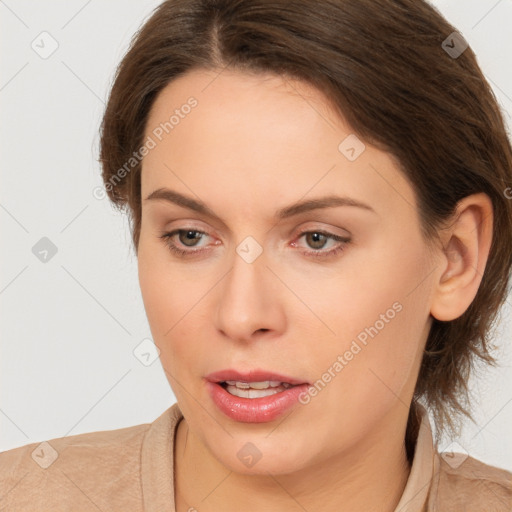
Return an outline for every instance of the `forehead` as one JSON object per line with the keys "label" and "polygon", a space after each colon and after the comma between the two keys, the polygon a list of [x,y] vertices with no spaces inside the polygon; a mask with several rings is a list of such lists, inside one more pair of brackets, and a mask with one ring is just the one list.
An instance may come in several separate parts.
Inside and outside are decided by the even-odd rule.
{"label": "forehead", "polygon": [[410,208],[414,201],[413,192],[390,156],[367,144],[359,157],[351,162],[340,149],[340,144],[354,135],[349,125],[334,111],[322,93],[305,83],[271,75],[253,75],[225,70],[221,72],[194,70],[174,80],[161,91],[154,103],[147,121],[145,135],[154,139],[155,147],[143,158],[142,191],[144,198],[156,188],[166,187],[203,198],[229,196],[232,203],[238,198],[248,211],[272,201],[284,206],[306,195],[311,197],[328,192],[351,196],[371,203],[376,210],[404,207]]}
{"label": "forehead", "polygon": [[[208,144],[213,143],[217,153],[251,151],[257,154],[264,144],[267,155],[271,147],[289,152],[290,157],[298,153],[304,142],[308,141],[308,148],[318,147],[328,130],[338,138],[340,130],[346,130],[345,124],[330,111],[327,99],[317,90],[305,83],[274,75],[266,74],[257,75],[225,70],[218,72],[207,70],[193,70],[174,80],[160,92],[151,110],[146,127],[146,133],[151,133],[155,129],[168,127],[162,135],[172,145],[176,155],[182,145],[193,136],[198,142],[195,147],[196,152],[211,150]],[[172,126],[167,126],[173,113],[177,114],[171,122]],[[190,102],[195,102],[194,108],[187,107]]]}

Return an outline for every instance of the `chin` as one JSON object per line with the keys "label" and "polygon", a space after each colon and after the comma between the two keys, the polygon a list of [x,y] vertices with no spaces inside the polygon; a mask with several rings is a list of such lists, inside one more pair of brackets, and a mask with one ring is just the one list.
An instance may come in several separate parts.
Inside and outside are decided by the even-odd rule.
{"label": "chin", "polygon": [[231,438],[225,447],[220,444],[214,444],[215,449],[209,448],[214,457],[224,466],[235,473],[250,475],[273,475],[293,473],[307,466],[307,461],[304,456],[305,452],[302,444],[295,439],[289,448],[283,448],[283,442],[277,438],[273,442],[266,438],[260,439],[249,436]]}

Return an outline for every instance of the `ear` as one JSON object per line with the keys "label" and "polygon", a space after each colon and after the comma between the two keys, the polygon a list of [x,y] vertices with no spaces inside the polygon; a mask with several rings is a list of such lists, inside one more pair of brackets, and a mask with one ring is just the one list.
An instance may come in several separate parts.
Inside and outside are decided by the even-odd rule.
{"label": "ear", "polygon": [[493,210],[491,198],[484,193],[478,193],[464,198],[460,201],[450,223],[439,232],[442,245],[440,252],[440,270],[435,282],[430,313],[439,321],[451,321],[462,315],[470,305],[475,297],[482,279],[491,246],[493,229]]}

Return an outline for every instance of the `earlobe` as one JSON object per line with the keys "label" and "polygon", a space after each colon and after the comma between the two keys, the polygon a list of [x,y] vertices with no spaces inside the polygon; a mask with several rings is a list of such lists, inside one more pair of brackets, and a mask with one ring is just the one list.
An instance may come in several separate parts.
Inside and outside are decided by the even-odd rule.
{"label": "earlobe", "polygon": [[440,270],[432,297],[431,312],[432,316],[441,321],[451,321],[461,316],[467,309],[475,297],[481,282],[487,261],[492,241],[493,215],[492,201],[485,193],[480,193],[465,197],[460,201],[453,216],[454,220],[440,234],[443,246],[440,250]]}

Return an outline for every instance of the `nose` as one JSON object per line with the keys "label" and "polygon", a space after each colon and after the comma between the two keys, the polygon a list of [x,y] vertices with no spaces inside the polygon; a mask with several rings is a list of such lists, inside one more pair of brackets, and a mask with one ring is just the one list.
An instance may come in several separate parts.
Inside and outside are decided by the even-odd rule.
{"label": "nose", "polygon": [[235,341],[251,341],[266,333],[266,337],[270,336],[269,332],[277,335],[285,331],[286,325],[286,320],[284,312],[284,305],[281,300],[283,292],[282,285],[279,280],[267,266],[266,259],[263,254],[250,264],[237,254],[234,255],[232,268],[227,273],[219,287],[220,295],[216,309],[215,321],[217,329],[228,338]]}

